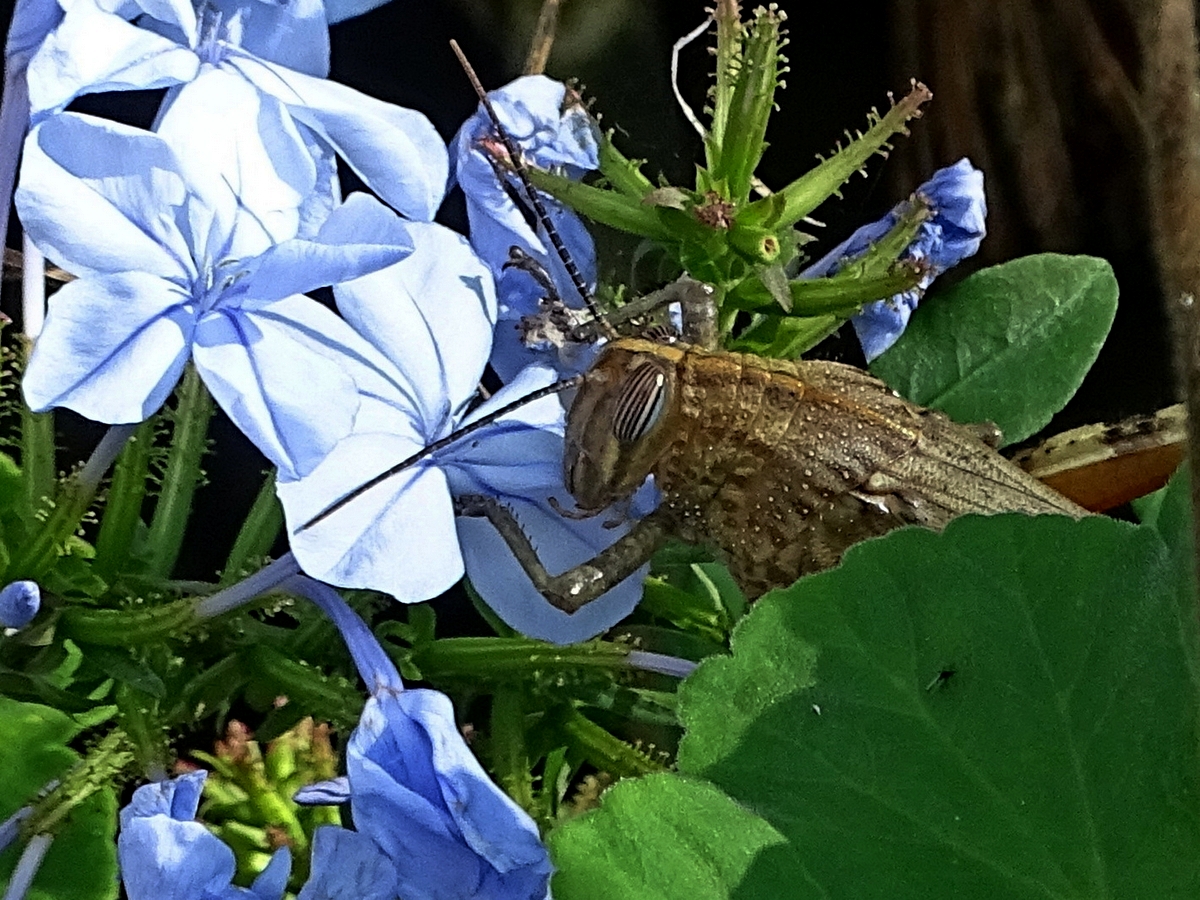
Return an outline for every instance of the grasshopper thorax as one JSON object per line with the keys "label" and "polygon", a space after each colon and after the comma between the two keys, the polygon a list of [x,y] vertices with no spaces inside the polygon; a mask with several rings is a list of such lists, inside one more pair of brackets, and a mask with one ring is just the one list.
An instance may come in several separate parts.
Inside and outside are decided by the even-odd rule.
{"label": "grasshopper thorax", "polygon": [[685,352],[682,348],[634,338],[621,338],[607,344],[586,376],[571,406],[567,418],[564,460],[564,479],[581,512],[594,515],[614,503],[629,497],[645,480],[650,471],[675,438],[678,410],[677,367]]}

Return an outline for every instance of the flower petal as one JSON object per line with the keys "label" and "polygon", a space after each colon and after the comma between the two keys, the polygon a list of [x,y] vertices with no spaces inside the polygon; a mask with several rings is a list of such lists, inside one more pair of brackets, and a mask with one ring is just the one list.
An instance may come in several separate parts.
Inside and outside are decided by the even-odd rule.
{"label": "flower petal", "polygon": [[278,101],[262,94],[236,75],[218,68],[206,67],[194,81],[178,90],[155,130],[175,151],[179,166],[192,192],[204,197],[207,207],[219,211],[221,220],[206,230],[227,240],[225,246],[205,246],[206,232],[198,232],[197,243],[210,259],[253,257],[279,242],[296,237],[302,220],[310,217],[313,206],[326,216],[337,199],[317,193],[318,187],[331,188],[328,178],[318,180],[317,163],[292,118]]}
{"label": "flower petal", "polygon": [[334,210],[312,240],[297,239],[284,241],[266,250],[250,267],[244,287],[247,296],[255,302],[269,301],[358,278],[403,260],[411,254],[414,244],[407,223],[368,194],[356,192]]}
{"label": "flower petal", "polygon": [[224,0],[213,5],[229,11],[228,15],[240,15],[243,23],[240,39],[241,49],[260,58],[318,78],[325,78],[329,75],[330,49],[325,4],[320,0],[294,0],[290,2],[262,2],[258,0]]}
{"label": "flower petal", "polygon": [[195,53],[171,40],[134,25],[90,2],[77,2],[72,5],[61,23],[47,38],[30,62],[28,73],[31,105],[34,114],[61,109],[77,96],[87,93],[167,87],[192,80],[199,70],[200,61]]}
{"label": "flower petal", "polygon": [[233,851],[200,823],[193,821],[205,772],[196,772],[171,780],[138,788],[131,803],[120,812],[121,829],[118,838],[118,863],[129,900],[182,900],[207,896],[218,897],[229,888],[236,867]]}
{"label": "flower petal", "polygon": [[39,337],[23,381],[24,396],[31,409],[39,411],[54,407],[67,407],[95,421],[117,424],[138,423],[156,411],[173,389],[188,358],[194,319],[189,297],[159,277],[138,272],[79,279],[64,286],[52,297],[45,327]]}
{"label": "flower petal", "polygon": [[552,868],[533,821],[489,779],[459,734],[450,700],[436,691],[409,690],[373,696],[369,701],[347,748],[347,769],[352,788],[352,808],[357,830],[372,837],[397,868],[399,896],[420,900],[449,897],[542,899]]}
{"label": "flower petal", "polygon": [[[491,609],[507,624],[527,636],[562,644],[584,641],[608,630],[632,612],[642,597],[642,582],[650,570],[647,564],[609,591],[571,615],[555,608],[538,592],[499,533],[486,519],[461,517],[456,521],[468,578]],[[605,529],[603,516],[582,520],[567,520],[547,505],[551,495],[563,502],[565,491],[558,493],[547,491],[536,497],[505,500],[538,552],[545,569],[555,575],[591,559],[629,529],[625,526],[617,530]]]}
{"label": "flower petal", "polygon": [[182,215],[188,199],[187,187],[175,155],[162,139],[148,132],[87,116],[68,113],[53,117],[35,128],[27,138],[16,201],[23,226],[47,256],[76,274],[142,271],[185,283],[195,276],[191,249],[171,211]]}
{"label": "flower petal", "polygon": [[416,249],[408,258],[376,273],[335,286],[334,291],[340,313],[362,335],[372,342],[397,368],[415,389],[413,397],[430,440],[444,434],[450,418],[475,392],[487,361],[497,309],[490,273],[461,236],[437,224],[411,223],[408,229]]}
{"label": "flower petal", "polygon": [[239,428],[244,432],[277,467],[283,477],[296,477],[314,468],[351,429],[357,405],[356,385],[340,353],[345,343],[356,344],[357,336],[333,314],[310,299],[298,295],[255,308],[220,307],[202,316],[195,331],[193,352],[197,368],[213,396]]}
{"label": "flower petal", "polygon": [[334,82],[315,78],[239,54],[227,62],[263,92],[271,94],[287,105],[293,116],[324,137],[377,195],[400,213],[416,220],[431,221],[442,201],[449,169],[445,145],[425,115],[377,100]]}
{"label": "flower petal", "polygon": [[350,797],[350,791],[348,779],[344,776],[339,776],[332,779],[304,786],[297,790],[292,799],[296,803],[303,806],[322,805],[338,805],[348,802]]}
{"label": "flower petal", "polygon": [[322,826],[317,829],[313,838],[311,877],[299,893],[298,900],[390,900],[398,896],[395,867],[370,838],[354,831],[334,826]]}
{"label": "flower petal", "polygon": [[13,68],[23,66],[43,42],[48,35],[62,20],[64,14],[62,8],[56,0],[17,0],[14,6],[4,49],[6,73]]}
{"label": "flower petal", "polygon": [[343,587],[376,589],[391,594],[402,602],[422,602],[443,592],[461,578],[463,570],[455,529],[450,495],[442,472],[426,462],[398,474],[364,493],[317,525],[300,532],[298,528],[334,501],[423,447],[425,440],[412,426],[403,434],[399,423],[394,423],[395,433],[354,434],[342,440],[314,470],[301,480],[281,479],[276,489],[286,514],[292,550],[305,572],[314,578]]}

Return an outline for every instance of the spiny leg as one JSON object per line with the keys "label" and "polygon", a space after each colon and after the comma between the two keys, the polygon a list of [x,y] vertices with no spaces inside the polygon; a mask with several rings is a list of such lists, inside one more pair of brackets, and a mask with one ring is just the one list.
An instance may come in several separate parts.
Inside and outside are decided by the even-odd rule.
{"label": "spiny leg", "polygon": [[464,495],[456,499],[456,512],[461,515],[487,518],[497,530],[537,589],[554,607],[571,614],[613,588],[647,562],[655,551],[665,542],[668,532],[662,520],[655,513],[638,522],[629,532],[591,559],[554,577],[547,572],[527,536],[511,512],[494,498],[481,495]]}

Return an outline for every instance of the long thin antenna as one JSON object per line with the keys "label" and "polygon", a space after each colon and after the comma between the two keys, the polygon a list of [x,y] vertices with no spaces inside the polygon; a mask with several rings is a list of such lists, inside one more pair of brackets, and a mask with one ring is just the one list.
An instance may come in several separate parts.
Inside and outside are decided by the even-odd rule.
{"label": "long thin antenna", "polygon": [[529,403],[580,385],[585,377],[581,375],[577,375],[536,390],[507,404],[494,412],[430,444],[409,457],[385,470],[342,496],[299,527],[296,533],[305,531],[318,524],[372,488],[420,461],[479,429],[491,424],[502,417]]}
{"label": "long thin antenna", "polygon": [[515,172],[531,205],[579,294],[605,337],[616,337],[616,332],[604,320],[603,315],[557,230],[550,219],[543,203],[527,172],[520,150],[501,122],[476,73],[456,41],[452,39],[450,44],[485,109],[499,138],[507,151]]}

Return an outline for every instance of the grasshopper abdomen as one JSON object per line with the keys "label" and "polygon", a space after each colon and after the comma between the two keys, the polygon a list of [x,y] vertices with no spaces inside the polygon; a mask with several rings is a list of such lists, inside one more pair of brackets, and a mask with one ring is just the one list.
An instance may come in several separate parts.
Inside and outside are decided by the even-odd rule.
{"label": "grasshopper abdomen", "polygon": [[[1085,511],[1034,479],[995,452],[978,431],[904,400],[868,373],[842,364],[812,361],[793,362],[623,338],[605,348],[575,400],[567,423],[566,481],[583,510],[597,510],[627,496],[651,473],[664,496],[659,515],[682,540],[708,545],[722,554],[749,597],[792,582],[799,576],[833,566],[850,545],[910,523],[940,529],[959,513],[1011,511],[1084,515]],[[634,434],[611,423],[615,409],[643,423]],[[645,391],[647,366],[661,382],[658,392]]]}

